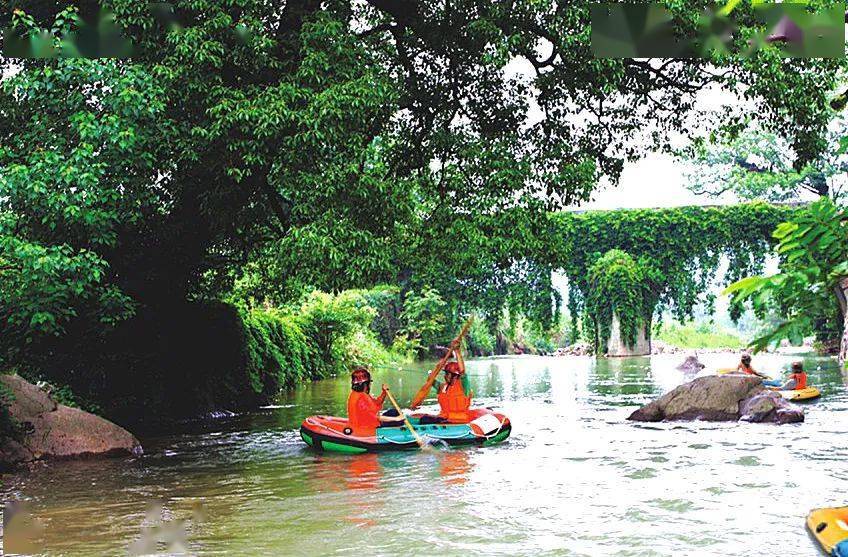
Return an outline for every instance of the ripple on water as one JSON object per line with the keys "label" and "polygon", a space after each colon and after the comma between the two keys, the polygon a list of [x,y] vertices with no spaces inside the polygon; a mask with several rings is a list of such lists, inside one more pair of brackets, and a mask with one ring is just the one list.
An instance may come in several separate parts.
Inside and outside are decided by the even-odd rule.
{"label": "ripple on water", "polygon": [[678,513],[687,513],[697,508],[692,501],[680,499],[654,499],[647,502],[658,508]]}
{"label": "ripple on water", "polygon": [[626,477],[633,479],[646,479],[655,478],[657,474],[657,470],[649,467],[636,470],[626,475]]}

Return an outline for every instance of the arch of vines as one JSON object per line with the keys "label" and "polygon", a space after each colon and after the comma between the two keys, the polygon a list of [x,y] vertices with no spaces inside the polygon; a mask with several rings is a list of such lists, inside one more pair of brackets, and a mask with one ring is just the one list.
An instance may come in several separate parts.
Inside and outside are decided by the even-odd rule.
{"label": "arch of vines", "polygon": [[[712,307],[714,300],[709,293],[712,283],[729,284],[746,276],[761,273],[768,255],[775,242],[772,233],[779,224],[789,219],[798,208],[756,202],[722,207],[691,207],[558,213],[550,215],[547,248],[536,259],[537,263],[566,274],[569,280],[568,309],[574,318],[582,317],[585,325],[588,319],[601,334],[595,338],[596,345],[607,341],[613,311],[619,315],[624,339],[633,339],[641,325],[649,335],[652,318],[667,309],[680,319],[691,317],[694,306],[700,302]],[[622,262],[632,268],[627,276],[638,276],[639,280],[616,280],[622,273]],[[719,277],[723,257],[727,258],[729,266]],[[734,307],[732,311],[737,317],[742,308]],[[630,257],[623,260],[622,252]]]}

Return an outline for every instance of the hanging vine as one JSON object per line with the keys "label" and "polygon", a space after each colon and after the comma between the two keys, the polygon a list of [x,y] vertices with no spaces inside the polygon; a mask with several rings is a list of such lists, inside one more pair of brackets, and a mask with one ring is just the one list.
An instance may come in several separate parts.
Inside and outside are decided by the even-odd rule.
{"label": "hanging vine", "polygon": [[640,330],[649,334],[649,328],[645,326],[650,322],[656,302],[656,297],[659,285],[655,281],[655,271],[644,261],[637,262],[626,252],[616,249],[608,251],[591,266],[588,273],[589,294],[585,301],[587,320],[591,322],[591,329],[593,333],[593,342],[596,353],[601,353],[610,340],[612,323],[615,315],[618,319],[622,338],[628,347],[635,347]]}
{"label": "hanging vine", "polygon": [[[653,305],[647,313],[649,322],[653,315],[669,310],[680,320],[691,316],[695,306],[702,302],[711,310],[715,302],[710,286],[715,283],[727,285],[749,275],[762,273],[767,256],[775,242],[771,234],[780,223],[790,219],[799,208],[754,202],[722,207],[693,207],[556,213],[551,215],[547,256],[540,254],[539,259],[545,264],[564,273],[569,278],[569,295],[568,306],[575,323],[586,311],[591,319],[598,308],[590,300],[595,290],[592,280],[592,268],[609,250],[620,250],[630,255],[654,283]],[[728,262],[727,269],[720,274],[723,257]],[[738,317],[741,307],[732,306],[732,313]],[[573,341],[579,331],[573,330]]]}

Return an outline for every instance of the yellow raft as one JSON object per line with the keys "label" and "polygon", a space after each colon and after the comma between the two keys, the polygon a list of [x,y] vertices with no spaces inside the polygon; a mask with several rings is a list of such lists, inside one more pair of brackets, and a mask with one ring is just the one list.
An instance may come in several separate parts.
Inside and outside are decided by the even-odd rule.
{"label": "yellow raft", "polygon": [[833,557],[848,557],[848,507],[830,508],[816,509],[810,512],[806,520],[807,527],[826,553]]}
{"label": "yellow raft", "polygon": [[792,401],[798,401],[814,399],[819,397],[822,393],[815,387],[809,386],[803,389],[789,390],[783,390],[773,389],[780,393],[785,399]]}

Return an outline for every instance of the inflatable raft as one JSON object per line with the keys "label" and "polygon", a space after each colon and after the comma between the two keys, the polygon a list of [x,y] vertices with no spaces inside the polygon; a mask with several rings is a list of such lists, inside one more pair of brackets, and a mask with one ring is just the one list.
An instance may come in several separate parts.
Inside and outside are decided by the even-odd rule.
{"label": "inflatable raft", "polygon": [[826,554],[835,557],[848,557],[848,507],[840,508],[824,508],[811,511],[807,518],[807,526],[809,530],[819,543]]}
{"label": "inflatable raft", "polygon": [[809,400],[817,398],[822,394],[816,387],[809,386],[803,389],[789,390],[785,390],[771,389],[780,393],[783,398],[792,401],[798,401]]}
{"label": "inflatable raft", "polygon": [[[347,453],[358,453],[418,449],[418,444],[406,426],[377,428],[375,435],[365,436],[353,435],[346,418],[326,416],[310,416],[303,421],[300,431],[303,441],[316,450]],[[429,441],[444,442],[451,446],[466,445],[490,446],[501,442],[508,438],[511,432],[511,424],[506,416],[484,408],[469,410],[470,421],[466,423],[458,423],[422,424],[420,420],[428,414],[414,414],[409,417],[409,421],[420,436]]]}

